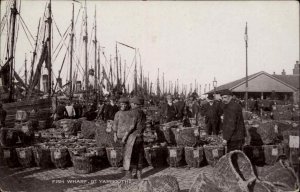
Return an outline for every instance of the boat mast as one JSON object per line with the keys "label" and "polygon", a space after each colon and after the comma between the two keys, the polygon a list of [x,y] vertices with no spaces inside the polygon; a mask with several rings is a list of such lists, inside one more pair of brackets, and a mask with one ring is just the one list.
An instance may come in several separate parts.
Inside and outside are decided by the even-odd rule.
{"label": "boat mast", "polygon": [[163,78],[162,76],[163,80],[163,86],[162,84],[163,88],[163,95],[165,92],[165,84],[164,75],[164,71],[163,73]]}
{"label": "boat mast", "polygon": [[[94,28],[95,26],[95,31],[94,40],[93,42],[95,47],[93,48],[95,48],[94,52],[95,50],[94,59],[95,63],[94,64],[95,73],[94,74],[94,90],[97,91],[97,76],[98,78],[97,71],[98,71],[97,68],[97,31],[96,16],[96,5],[95,8],[95,14],[94,16],[95,24]],[[97,98],[97,95],[96,96]]]}
{"label": "boat mast", "polygon": [[100,94],[101,96],[102,94],[102,86],[100,80],[100,68],[101,70],[100,56],[101,48],[99,44],[98,49],[98,61],[97,59],[98,63],[98,68],[97,72],[98,70],[98,75],[97,75],[99,83],[98,87],[95,88],[99,88]]}
{"label": "boat mast", "polygon": [[85,1],[85,35],[83,36],[83,40],[85,44],[85,84],[86,98],[90,97],[89,96],[88,88],[89,82],[88,65],[88,56],[87,51],[88,51],[87,49],[88,41],[87,24],[87,11],[86,0]]}
{"label": "boat mast", "polygon": [[25,84],[27,87],[27,57],[25,52]]}
{"label": "boat mast", "polygon": [[117,84],[117,88],[119,85],[119,74],[118,61],[118,55],[117,42],[116,43],[116,51],[115,49],[116,53],[116,63],[117,77],[117,83],[116,81]]}
{"label": "boat mast", "polygon": [[125,94],[128,90],[129,92],[129,88],[126,92],[126,81],[125,83],[126,79],[125,81],[126,73],[126,60],[124,60],[124,78],[123,76],[124,81],[123,79],[124,90]]}
{"label": "boat mast", "polygon": [[73,76],[72,68],[73,62],[72,63],[73,59],[73,47],[74,31],[74,3],[72,3],[72,14],[71,27],[71,31],[70,38],[71,42],[70,57],[70,76],[69,74],[70,78],[70,100],[72,100],[72,92],[73,84],[73,80],[72,76]]}
{"label": "boat mast", "polygon": [[30,75],[29,84],[31,84],[33,76],[34,65],[37,53],[36,52],[38,40],[38,36],[40,27],[40,18],[39,21],[37,33],[36,37],[35,46],[33,53],[33,57],[31,63],[31,70]]}
{"label": "boat mast", "polygon": [[10,78],[9,80],[10,84],[9,101],[12,101],[13,99],[13,81],[14,63],[14,58],[13,60],[14,54],[15,40],[15,36],[16,20],[16,16],[18,13],[16,6],[16,0],[14,0],[13,5],[13,7],[11,9],[11,13],[12,29],[11,44],[10,50],[10,54],[9,58],[12,58],[10,62]]}
{"label": "boat mast", "polygon": [[160,87],[159,82],[159,69],[158,67],[158,71],[157,82],[157,95],[160,96],[160,92],[159,87]]}
{"label": "boat mast", "polygon": [[137,96],[137,51],[135,48],[135,63],[134,78],[134,85],[135,93]]}
{"label": "boat mast", "polygon": [[52,15],[51,4],[51,0],[50,1],[48,7],[49,15],[47,20],[48,24],[48,54],[47,58],[48,62],[47,61],[48,67],[48,91],[49,97],[51,97],[52,87],[52,77],[51,79],[52,73],[52,68],[51,53],[52,55],[51,48],[51,35],[52,27],[51,29],[52,19]]}

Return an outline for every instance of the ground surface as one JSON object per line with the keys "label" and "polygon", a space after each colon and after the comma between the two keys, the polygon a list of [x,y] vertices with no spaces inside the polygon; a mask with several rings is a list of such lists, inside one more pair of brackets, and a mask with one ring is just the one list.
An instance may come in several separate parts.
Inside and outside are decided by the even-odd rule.
{"label": "ground surface", "polygon": [[[107,191],[112,188],[112,182],[120,181],[124,182],[126,181],[121,178],[124,177],[124,173],[119,167],[119,169],[108,167],[89,174],[76,174],[72,167],[65,169],[42,169],[37,167],[27,168],[9,168],[0,164],[0,189],[3,191],[13,191],[44,192],[75,191]],[[145,178],[155,175],[164,175],[166,174],[175,176],[178,180],[181,191],[188,191],[198,174],[203,171],[211,171],[212,167],[211,166],[207,166],[199,168],[189,168],[186,166],[176,168],[171,168],[167,167],[161,168],[157,168],[147,167],[143,169],[142,177]]]}

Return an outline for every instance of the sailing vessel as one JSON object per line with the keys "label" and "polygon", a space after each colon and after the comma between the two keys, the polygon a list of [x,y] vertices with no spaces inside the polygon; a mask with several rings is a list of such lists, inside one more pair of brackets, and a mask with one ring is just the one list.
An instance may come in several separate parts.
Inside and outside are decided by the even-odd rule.
{"label": "sailing vessel", "polygon": [[[14,0],[10,9],[10,13],[8,29],[7,38],[9,41],[7,43],[6,61],[0,70],[0,99],[3,103],[3,107],[7,110],[6,126],[13,128],[16,111],[19,110],[30,111],[34,109],[39,109],[39,114],[44,117],[41,119],[49,119],[51,112],[52,101],[50,96],[52,92],[52,83],[51,74],[52,70],[51,61],[51,25],[52,21],[51,4],[51,0],[48,5],[48,15],[46,20],[47,26],[47,36],[44,36],[41,54],[35,71],[33,74],[33,67],[29,83],[27,81],[27,77],[25,83],[15,70],[15,54],[17,34],[16,30],[17,22],[17,16],[20,16],[17,7],[17,0]],[[40,97],[42,92],[38,89],[41,77],[41,68],[45,62],[45,67],[48,71],[48,75],[42,76],[48,97]],[[35,61],[36,57],[37,39],[33,53],[32,65]],[[1,27],[3,32],[5,22],[3,22]]]}

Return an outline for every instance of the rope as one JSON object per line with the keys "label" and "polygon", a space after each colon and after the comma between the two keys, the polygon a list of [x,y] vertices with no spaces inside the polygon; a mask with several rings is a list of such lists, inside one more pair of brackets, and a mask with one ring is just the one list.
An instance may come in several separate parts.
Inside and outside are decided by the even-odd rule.
{"label": "rope", "polygon": [[33,50],[34,48],[34,47],[30,41],[30,40],[26,31],[22,23],[23,22],[19,22],[21,23],[21,27],[22,27],[29,42],[32,48]]}
{"label": "rope", "polygon": [[32,39],[33,41],[34,39],[34,38],[32,34],[28,28],[26,24],[20,14],[19,17],[21,19],[21,23],[23,23],[24,24]]}
{"label": "rope", "polygon": [[[63,37],[59,32],[60,37],[61,35],[61,39],[61,40],[58,44],[53,53],[53,56],[55,54],[58,47],[58,45],[59,47],[61,43],[61,48],[64,44],[61,42],[65,42],[64,41],[67,37],[67,35],[66,35],[68,31],[70,26],[69,26],[65,32]],[[57,56],[59,53],[58,51]]]}
{"label": "rope", "polygon": [[[134,62],[136,58],[136,53],[135,55],[130,66],[129,71],[128,73],[125,81],[127,81],[128,77],[131,72],[131,70],[133,63]],[[127,66],[127,68],[128,68],[128,67]]]}

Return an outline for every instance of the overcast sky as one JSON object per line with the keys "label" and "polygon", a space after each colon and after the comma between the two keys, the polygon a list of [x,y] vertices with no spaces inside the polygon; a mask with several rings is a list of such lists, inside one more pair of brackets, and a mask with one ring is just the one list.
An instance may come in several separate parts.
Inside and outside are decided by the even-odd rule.
{"label": "overcast sky", "polygon": [[[205,84],[212,83],[215,76],[219,85],[241,78],[245,76],[245,46],[244,35],[246,22],[248,22],[248,36],[249,40],[248,55],[249,75],[261,71],[281,73],[282,69],[286,70],[287,74],[291,74],[295,63],[299,58],[299,3],[295,1],[234,1],[224,2],[218,1],[160,2],[130,1],[118,2],[96,1],[87,1],[89,41],[94,21],[95,5],[97,12],[97,37],[103,48],[108,61],[110,56],[115,56],[115,41],[122,42],[139,49],[141,56],[141,60],[145,73],[150,73],[150,79],[155,83],[157,76],[157,69],[160,68],[160,73],[164,72],[166,81],[179,79],[180,85],[194,83],[196,78],[203,88]],[[20,15],[32,34],[36,35],[38,22],[44,11],[47,1],[22,0]],[[71,21],[72,1],[64,1],[52,0],[53,17],[61,33],[65,32]],[[26,52],[28,61],[32,56],[32,49],[20,25],[16,57],[16,67],[21,72]],[[77,40],[76,47],[78,57],[82,57],[82,41],[80,37],[81,22],[83,10],[79,8],[84,5],[84,0],[80,3],[75,3],[75,18],[79,14],[76,31]],[[134,52],[127,48],[119,46],[122,62],[126,59],[127,67],[132,63]],[[65,50],[53,63],[53,70],[57,77]],[[4,31],[1,35],[1,60],[3,60],[3,48],[5,44],[6,35]],[[54,27],[54,49],[60,39],[55,26]],[[6,1],[1,1],[1,19],[5,13]],[[89,49],[89,58],[93,58],[92,45]],[[69,67],[64,67],[64,72],[66,75]]]}

